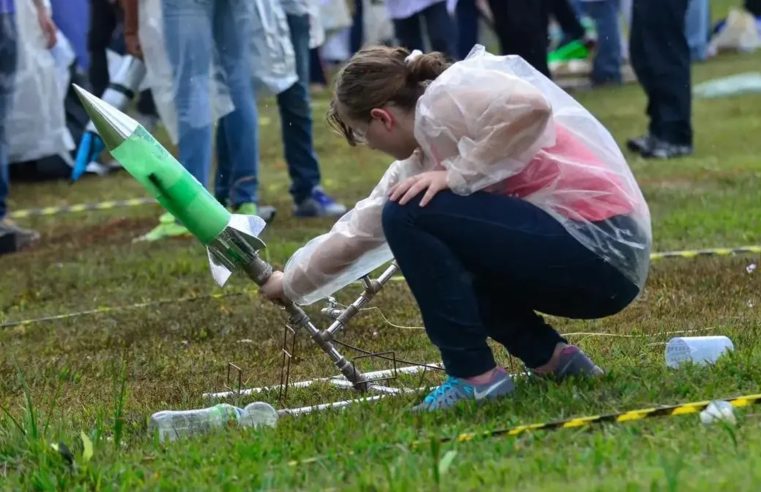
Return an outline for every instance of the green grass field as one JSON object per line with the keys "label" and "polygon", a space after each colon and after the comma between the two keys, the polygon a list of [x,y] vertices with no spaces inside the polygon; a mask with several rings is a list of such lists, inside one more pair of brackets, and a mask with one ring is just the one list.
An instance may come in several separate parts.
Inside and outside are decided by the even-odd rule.
{"label": "green grass field", "polygon": [[[601,380],[562,383],[520,381],[514,397],[482,406],[429,415],[414,415],[407,411],[422,395],[410,395],[313,415],[282,418],[275,429],[231,429],[163,445],[147,434],[146,419],[157,410],[208,407],[201,393],[223,389],[227,362],[241,366],[246,387],[279,383],[283,313],[257,297],[250,282],[238,276],[223,290],[214,288],[203,249],[191,239],[134,245],[131,240],[151,227],[161,211],[152,206],[36,218],[23,222],[43,232],[42,241],[30,250],[0,258],[0,323],[94,309],[192,297],[196,299],[0,328],[0,489],[144,489],[189,490],[216,489],[507,490],[757,490],[761,481],[761,410],[738,410],[738,426],[703,426],[696,415],[435,445],[437,438],[534,422],[761,392],[761,269],[749,274],[747,267],[761,259],[756,256],[663,260],[653,264],[645,293],[622,314],[596,321],[554,320],[561,333],[593,332],[571,338],[608,371]],[[696,156],[671,163],[628,157],[652,210],[655,250],[761,244],[761,94],[716,100],[695,100]],[[293,219],[275,104],[262,103],[262,189],[264,202],[278,206],[280,214],[265,234],[270,260],[279,266],[307,239],[331,226],[329,221]],[[317,146],[328,190],[351,204],[366,195],[389,161],[365,149],[349,149],[321,123],[328,102],[323,95],[315,102]],[[13,210],[146,196],[126,172],[103,179],[91,177],[74,186],[63,183],[17,184],[11,194]],[[398,329],[386,324],[378,311],[368,311],[356,319],[341,340],[372,351],[394,350],[398,357],[421,362],[438,360],[423,331]],[[580,93],[577,97],[605,123],[619,142],[644,131],[644,96],[637,85]],[[730,336],[737,350],[714,367],[665,368],[663,353],[670,332],[689,330]],[[410,293],[402,282],[392,282],[373,303],[395,324],[417,326],[422,323]],[[726,55],[694,68],[695,81],[758,69],[761,55]],[[300,355],[291,372],[295,380],[335,374],[327,358],[302,334]],[[352,394],[322,386],[290,392],[288,407],[348,398]],[[72,466],[50,445],[63,442],[75,456]],[[360,291],[351,287],[337,297],[346,302]],[[365,361],[362,368],[385,368],[389,364]],[[259,397],[280,407],[275,392]],[[91,459],[83,444],[82,432],[93,445]],[[435,373],[423,381],[431,386],[441,379]],[[508,364],[506,352],[497,348],[498,358]],[[317,305],[309,311],[323,324]],[[317,459],[294,466],[291,461]]]}

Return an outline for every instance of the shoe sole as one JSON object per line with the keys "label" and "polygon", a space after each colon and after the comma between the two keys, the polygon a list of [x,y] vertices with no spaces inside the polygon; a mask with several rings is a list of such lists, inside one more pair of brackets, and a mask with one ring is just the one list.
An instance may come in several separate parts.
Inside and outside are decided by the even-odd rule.
{"label": "shoe sole", "polygon": [[632,152],[643,154],[648,151],[648,144],[641,142],[627,141],[627,148]]}
{"label": "shoe sole", "polygon": [[[604,375],[604,371],[598,366],[587,356],[583,352],[579,351],[572,356],[566,361],[558,375],[555,375],[555,378],[560,381],[569,377],[579,377],[592,378]],[[571,373],[566,372],[574,365],[582,366],[576,368],[577,372]]]}
{"label": "shoe sole", "polygon": [[652,152],[644,152],[640,155],[645,158],[650,159],[665,160],[681,158],[691,156],[693,152],[680,152],[668,155],[661,154]]}
{"label": "shoe sole", "polygon": [[268,224],[272,222],[275,218],[277,214],[277,210],[273,207],[267,206],[263,206],[265,207],[260,207],[256,215],[258,216]]}

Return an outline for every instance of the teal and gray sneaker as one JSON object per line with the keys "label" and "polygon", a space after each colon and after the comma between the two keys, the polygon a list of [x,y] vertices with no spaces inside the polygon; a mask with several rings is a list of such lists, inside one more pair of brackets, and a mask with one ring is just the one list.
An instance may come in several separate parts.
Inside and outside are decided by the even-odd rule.
{"label": "teal and gray sneaker", "polygon": [[498,368],[491,382],[479,385],[473,385],[460,378],[450,376],[439,386],[426,396],[422,403],[413,407],[413,411],[432,411],[450,408],[463,401],[470,400],[481,401],[507,395],[513,392],[515,387],[512,379],[503,368]]}

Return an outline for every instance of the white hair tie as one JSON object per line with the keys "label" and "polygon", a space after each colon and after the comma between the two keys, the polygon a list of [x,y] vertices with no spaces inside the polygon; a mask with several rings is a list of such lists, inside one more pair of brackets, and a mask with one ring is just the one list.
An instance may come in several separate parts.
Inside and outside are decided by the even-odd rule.
{"label": "white hair tie", "polygon": [[423,55],[422,51],[417,49],[414,49],[405,59],[404,61],[406,65],[407,64],[414,62],[417,58]]}

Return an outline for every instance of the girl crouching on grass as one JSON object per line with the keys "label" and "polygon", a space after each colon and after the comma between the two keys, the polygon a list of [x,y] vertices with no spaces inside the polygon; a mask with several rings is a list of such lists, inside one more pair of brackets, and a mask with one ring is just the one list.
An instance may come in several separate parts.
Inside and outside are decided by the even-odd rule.
{"label": "girl crouching on grass", "polygon": [[504,369],[497,366],[486,337],[499,342],[536,374],[561,379],[568,376],[594,376],[603,373],[581,350],[570,344],[536,312],[569,318],[594,319],[618,313],[637,297],[646,280],[651,242],[649,210],[632,174],[611,135],[587,110],[519,57],[496,57],[477,46],[465,60],[451,65],[438,53],[423,54],[399,48],[377,47],[360,50],[338,74],[328,120],[353,146],[362,143],[396,158],[369,197],[361,201],[327,233],[312,240],[288,261],[284,273],[276,272],[261,291],[271,301],[286,297],[304,305],[325,297],[394,257],[420,308],[428,336],[440,351],[448,378],[416,408],[430,410],[450,407],[462,400],[481,400],[510,394],[515,385]]}

